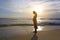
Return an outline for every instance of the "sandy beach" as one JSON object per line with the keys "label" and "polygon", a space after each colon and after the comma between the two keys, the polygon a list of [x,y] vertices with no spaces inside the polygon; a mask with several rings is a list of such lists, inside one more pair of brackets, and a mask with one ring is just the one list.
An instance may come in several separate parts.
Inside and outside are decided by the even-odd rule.
{"label": "sandy beach", "polygon": [[[2,33],[1,31],[3,31],[3,30],[0,31],[0,33],[1,35],[0,35],[0,40],[60,40],[60,29],[50,30],[49,31],[39,31],[36,34],[33,31],[26,30],[24,31],[22,30],[22,31],[20,31],[20,33],[16,32],[16,29],[15,32],[13,34],[12,33],[10,33],[11,36],[8,36],[9,35],[9,33],[4,33],[4,35]],[[17,33],[17,34],[14,34]],[[6,35],[6,36],[3,36]],[[1,29],[3,29],[1,28]],[[22,28],[21,29],[22,29]]]}

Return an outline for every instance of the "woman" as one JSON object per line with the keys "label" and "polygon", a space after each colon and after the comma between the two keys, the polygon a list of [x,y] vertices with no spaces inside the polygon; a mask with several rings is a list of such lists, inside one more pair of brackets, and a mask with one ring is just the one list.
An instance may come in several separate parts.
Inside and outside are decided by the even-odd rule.
{"label": "woman", "polygon": [[34,10],[33,13],[34,15],[33,20],[35,31],[36,34],[37,32],[37,14]]}

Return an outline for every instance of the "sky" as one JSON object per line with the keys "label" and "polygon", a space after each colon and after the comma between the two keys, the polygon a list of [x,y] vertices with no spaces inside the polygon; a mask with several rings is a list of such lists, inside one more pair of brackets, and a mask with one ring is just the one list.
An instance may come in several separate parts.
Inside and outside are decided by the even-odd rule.
{"label": "sky", "polygon": [[41,10],[41,11],[38,15],[38,17],[49,18],[60,18],[60,0],[0,0],[0,18],[32,18],[33,16],[33,15],[32,11],[37,8]]}

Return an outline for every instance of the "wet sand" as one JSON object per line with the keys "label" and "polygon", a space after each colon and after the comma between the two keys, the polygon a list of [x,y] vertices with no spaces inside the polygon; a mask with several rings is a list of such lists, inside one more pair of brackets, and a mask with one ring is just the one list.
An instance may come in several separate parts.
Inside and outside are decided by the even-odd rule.
{"label": "wet sand", "polygon": [[[32,30],[32,32],[28,32],[26,30],[24,34],[24,31],[22,34],[12,35],[12,36],[0,37],[0,40],[60,40],[60,29],[58,29],[54,30],[44,31],[38,31],[36,35]],[[17,31],[17,33],[18,33],[18,32]]]}

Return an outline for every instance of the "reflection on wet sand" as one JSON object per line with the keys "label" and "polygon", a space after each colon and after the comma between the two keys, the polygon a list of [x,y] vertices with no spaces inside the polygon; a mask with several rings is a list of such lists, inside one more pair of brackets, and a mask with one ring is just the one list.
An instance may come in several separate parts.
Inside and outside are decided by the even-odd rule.
{"label": "reflection on wet sand", "polygon": [[34,33],[33,38],[32,36],[31,40],[38,40],[38,37],[36,33]]}

